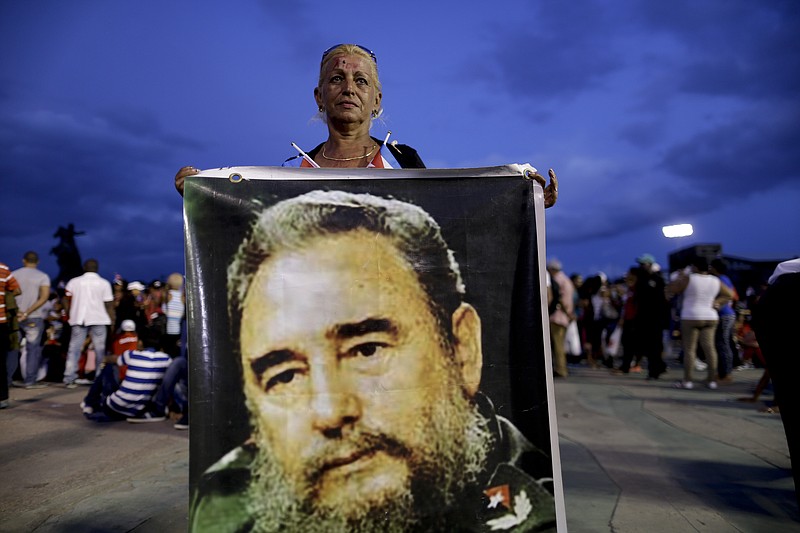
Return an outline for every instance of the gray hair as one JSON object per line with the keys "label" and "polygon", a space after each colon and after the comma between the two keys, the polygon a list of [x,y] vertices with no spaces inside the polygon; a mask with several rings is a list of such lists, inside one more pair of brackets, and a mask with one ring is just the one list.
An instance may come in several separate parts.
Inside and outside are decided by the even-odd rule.
{"label": "gray hair", "polygon": [[453,339],[451,324],[452,314],[462,302],[465,290],[457,262],[444,240],[439,226],[429,214],[419,207],[402,201],[365,194],[317,190],[280,202],[259,212],[248,235],[238,249],[228,269],[228,306],[234,343],[238,348],[243,304],[253,279],[260,266],[271,257],[283,251],[300,249],[316,238],[362,230],[368,231],[385,236],[412,268],[426,295],[428,305],[437,322],[443,341],[452,345]]}

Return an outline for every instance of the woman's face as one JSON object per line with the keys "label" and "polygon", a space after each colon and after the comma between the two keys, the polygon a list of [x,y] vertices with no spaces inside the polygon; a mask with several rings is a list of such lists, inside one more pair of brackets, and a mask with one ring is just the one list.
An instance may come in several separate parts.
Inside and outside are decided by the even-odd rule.
{"label": "woman's face", "polygon": [[322,107],[327,116],[329,124],[345,123],[356,124],[370,123],[372,112],[380,109],[382,95],[377,88],[377,81],[373,76],[374,68],[369,63],[370,59],[355,55],[340,54],[333,57],[325,66],[321,84],[313,91],[318,106]]}

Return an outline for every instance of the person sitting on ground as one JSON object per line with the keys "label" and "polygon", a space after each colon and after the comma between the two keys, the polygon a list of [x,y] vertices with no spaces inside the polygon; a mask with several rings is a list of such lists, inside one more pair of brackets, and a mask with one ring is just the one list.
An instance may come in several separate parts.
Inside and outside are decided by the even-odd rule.
{"label": "person sitting on ground", "polygon": [[130,417],[126,420],[131,423],[140,423],[159,422],[167,419],[168,408],[170,401],[174,402],[180,410],[182,416],[174,425],[175,429],[188,429],[189,425],[188,410],[188,383],[187,358],[184,354],[173,359],[166,372],[161,384],[147,409],[135,417]]}
{"label": "person sitting on ground", "polygon": [[[121,332],[115,338],[112,347],[112,353],[115,360],[127,350],[138,349],[139,343],[139,338],[136,329],[136,325],[133,320],[127,319],[121,323]],[[126,365],[118,365],[115,367],[119,369],[119,381],[125,379]]]}
{"label": "person sitting on ground", "polygon": [[[138,416],[145,410],[157,388],[161,383],[166,371],[172,360],[167,354],[161,351],[160,336],[149,336],[145,335],[141,340],[144,349],[125,351],[120,357],[109,356],[80,406],[87,419],[99,422],[119,421]],[[127,371],[124,379],[120,382],[114,368],[114,362],[118,365],[127,365]]]}

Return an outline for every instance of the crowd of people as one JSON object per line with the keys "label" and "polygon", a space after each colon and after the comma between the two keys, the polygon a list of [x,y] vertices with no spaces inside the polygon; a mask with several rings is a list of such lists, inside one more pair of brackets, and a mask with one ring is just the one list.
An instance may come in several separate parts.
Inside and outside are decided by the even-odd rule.
{"label": "crowd of people", "polygon": [[692,389],[696,386],[694,372],[707,372],[703,385],[713,390],[721,383],[731,382],[733,369],[765,366],[750,321],[750,309],[757,295],[750,292],[741,299],[727,274],[727,263],[718,258],[711,261],[699,256],[684,268],[668,274],[664,272],[651,254],[642,254],[621,280],[609,280],[603,272],[584,278],[581,274],[566,275],[558,259],[547,260],[550,327],[554,376],[567,377],[569,363],[583,363],[593,368],[605,366],[615,375],[646,372],[648,381],[660,379],[668,371],[663,356],[674,355],[683,366],[683,378],[673,383],[676,388]]}
{"label": "crowd of people", "polygon": [[[718,258],[709,265],[703,257],[681,270],[665,276],[651,254],[642,254],[623,278],[612,282],[601,272],[585,278],[579,274],[566,275],[557,259],[547,261],[550,327],[555,377],[567,377],[569,363],[584,362],[591,367],[605,366],[618,375],[647,371],[647,379],[657,380],[668,370],[662,357],[677,345],[685,375],[674,386],[690,389],[694,387],[693,371],[706,371],[705,385],[714,390],[719,382],[731,382],[733,369],[764,365],[750,322],[750,298],[740,299],[727,273],[727,264]],[[27,252],[22,260],[22,267],[1,277],[5,286],[0,293],[0,327],[8,332],[2,336],[9,385],[34,389],[48,386],[48,382],[61,381],[69,388],[85,385],[94,387],[83,411],[90,415],[99,408],[95,403],[111,395],[110,387],[131,388],[124,381],[126,363],[122,357],[126,350],[165,353],[170,362],[177,362],[173,371],[181,382],[186,382],[185,351],[181,349],[185,304],[182,275],[176,272],[163,281],[127,281],[117,274],[111,283],[97,275],[97,260],[85,261],[84,274],[69,281],[64,287],[51,287],[49,276],[37,268],[39,260],[36,252]],[[147,398],[137,400],[135,406],[114,412],[132,419],[163,420],[167,399],[154,397],[168,370],[148,369],[152,391]],[[7,388],[0,401],[7,407]],[[101,383],[106,391],[96,399]],[[108,365],[107,379],[99,379]],[[186,401],[179,410],[188,411]]]}
{"label": "crowd of people", "polygon": [[176,415],[175,429],[188,429],[188,402],[187,357],[184,338],[185,326],[185,303],[183,274],[173,273],[165,280],[156,279],[147,284],[137,280],[127,281],[118,275],[110,282],[98,275],[99,262],[92,258],[83,263],[83,273],[56,287],[51,286],[50,276],[38,269],[39,259],[37,252],[28,251],[22,259],[22,267],[12,271],[7,265],[0,263],[0,357],[6,379],[0,380],[0,409],[9,407],[9,388],[14,386],[37,390],[61,382],[68,390],[87,385],[88,391],[80,407],[86,418],[96,421],[126,420],[133,423],[165,421],[172,410]]}

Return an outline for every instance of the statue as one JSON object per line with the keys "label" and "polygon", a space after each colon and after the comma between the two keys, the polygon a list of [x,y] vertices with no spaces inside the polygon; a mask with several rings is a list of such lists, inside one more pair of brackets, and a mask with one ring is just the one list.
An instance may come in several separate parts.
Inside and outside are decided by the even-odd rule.
{"label": "statue", "polygon": [[85,234],[85,232],[75,230],[74,224],[70,223],[67,227],[60,226],[53,236],[60,239],[60,242],[50,250],[50,254],[56,256],[59,268],[59,272],[54,282],[54,286],[62,285],[71,279],[83,274],[83,263],[75,241],[75,236]]}

